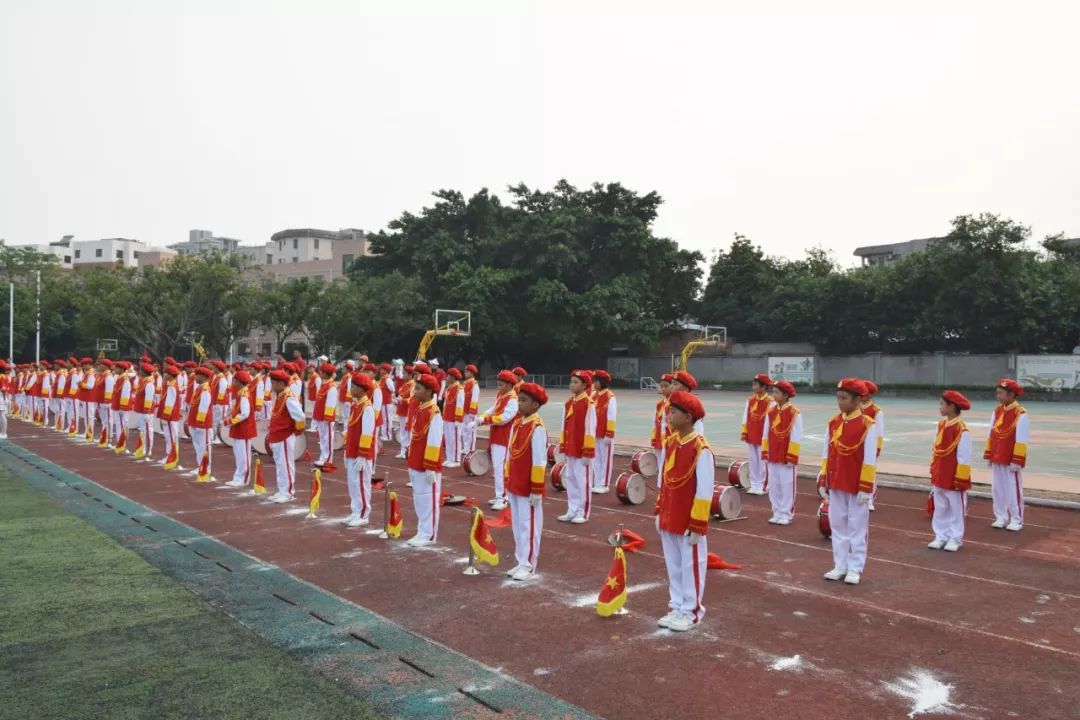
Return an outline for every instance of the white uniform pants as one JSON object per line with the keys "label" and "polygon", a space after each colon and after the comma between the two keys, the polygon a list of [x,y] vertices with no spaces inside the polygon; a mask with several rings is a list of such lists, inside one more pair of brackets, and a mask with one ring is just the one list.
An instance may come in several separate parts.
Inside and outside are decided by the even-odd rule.
{"label": "white uniform pants", "polygon": [[251,439],[234,439],[233,451],[235,464],[235,468],[233,476],[233,481],[242,483],[247,486],[250,475]]}
{"label": "white uniform pants", "polygon": [[460,441],[461,425],[459,422],[443,422],[443,438],[445,450],[445,456],[447,461],[457,464],[461,463],[461,445]]}
{"label": "white uniform pants", "polygon": [[[189,429],[196,458],[196,470],[200,476],[208,477],[212,475],[212,444],[211,439],[214,431],[213,428],[206,428],[190,427]],[[205,457],[206,463],[205,473],[203,470],[203,461]]]}
{"label": "white uniform pants", "polygon": [[612,438],[597,438],[596,445],[595,457],[591,468],[594,480],[594,485],[598,487],[609,487],[611,483],[611,479],[614,442]]}
{"label": "white uniform pants", "polygon": [[508,498],[511,511],[512,525],[515,542],[515,557],[517,565],[527,567],[534,571],[536,570],[543,526],[543,509],[542,505],[534,507],[530,504],[528,496],[521,496],[510,493]]}
{"label": "white uniform pants", "polygon": [[329,421],[315,421],[319,442],[319,455],[318,462],[323,463],[332,462],[333,448],[334,424]]}
{"label": "white uniform pants", "polygon": [[86,418],[86,432],[88,436],[93,437],[95,433],[97,414],[99,403],[93,402],[84,402]]}
{"label": "white uniform pants", "polygon": [[750,480],[751,490],[755,492],[766,490],[768,485],[768,475],[767,464],[762,457],[761,448],[760,444],[756,445],[750,443],[746,443],[749,454]]}
{"label": "white uniform pants", "polygon": [[769,462],[767,466],[768,484],[768,492],[773,514],[776,518],[789,521],[793,519],[796,494],[797,469],[794,465]]}
{"label": "white uniform pants", "polygon": [[696,624],[703,618],[705,611],[702,601],[704,592],[707,564],[707,538],[703,538],[695,545],[691,545],[687,535],[679,535],[659,530],[664,557],[669,579],[669,609],[690,615]]}
{"label": "white uniform pants", "polygon": [[429,540],[436,541],[438,532],[441,500],[441,473],[435,472],[435,483],[428,482],[426,472],[410,469],[409,474],[412,485],[414,507],[417,517],[417,536]]}
{"label": "white uniform pants", "polygon": [[350,513],[366,520],[370,518],[371,508],[371,482],[373,467],[373,461],[361,457],[351,458],[346,457],[345,463],[347,483],[350,500]]}
{"label": "white uniform pants", "polygon": [[1023,524],[1023,471],[1015,473],[1009,471],[1008,465],[991,463],[993,510],[995,519],[1009,523]]}
{"label": "white uniform pants", "polygon": [[489,451],[492,464],[492,468],[495,498],[505,500],[506,498],[505,483],[505,464],[507,452],[506,446],[492,443],[489,443]]}
{"label": "white uniform pants", "polygon": [[[151,423],[153,416],[149,414],[137,413],[138,429],[142,449],[145,456],[149,457],[152,449],[152,430]],[[94,413],[90,413],[88,408],[88,417],[92,417]]]}
{"label": "white uniform pants", "polygon": [[103,432],[108,436],[110,425],[110,406],[106,403],[97,403],[98,413],[98,420],[100,423]]}
{"label": "white uniform pants", "polygon": [[959,543],[963,541],[965,526],[966,502],[966,492],[960,491],[947,490],[933,486],[934,510],[932,521],[932,526],[936,539],[944,541],[953,540]]}
{"label": "white uniform pants", "polygon": [[278,493],[292,497],[295,493],[295,435],[289,435],[285,440],[269,444],[274,460]]}
{"label": "white uniform pants", "polygon": [[590,468],[586,467],[586,459],[567,456],[563,480],[567,495],[568,505],[568,512],[573,516],[581,516],[589,520],[591,509],[591,477]]}
{"label": "white uniform pants", "polygon": [[[120,435],[124,428],[125,412],[121,410],[112,411],[110,407],[110,417],[111,421],[110,428],[110,435],[111,443],[115,448],[119,443]],[[78,401],[76,401],[76,417],[78,417]]]}
{"label": "white uniform pants", "polygon": [[74,401],[75,415],[76,434],[80,434],[79,424],[80,420],[83,422],[83,429],[81,432],[85,433],[86,422],[85,411],[86,403],[77,399]]}
{"label": "white uniform pants", "polygon": [[224,423],[224,416],[225,406],[212,403],[211,408],[212,408],[213,426],[213,430],[215,431],[212,436],[212,440],[215,444],[221,442],[217,439],[216,432],[217,428]]}
{"label": "white uniform pants", "polygon": [[862,573],[867,557],[869,522],[869,505],[858,503],[855,494],[833,489],[829,495],[829,519],[834,557],[834,568],[851,572]]}
{"label": "white uniform pants", "polygon": [[162,424],[164,444],[165,459],[168,463],[175,450],[178,459],[179,445],[178,447],[179,429],[179,421],[170,421],[162,420]]}
{"label": "white uniform pants", "polygon": [[476,433],[475,428],[476,414],[464,414],[461,426],[461,443],[462,447],[460,452],[462,456],[467,453],[475,450],[475,443]]}
{"label": "white uniform pants", "polygon": [[383,407],[381,418],[381,429],[380,436],[383,441],[390,441],[392,436],[391,434],[392,428],[392,418],[393,406],[385,405]]}
{"label": "white uniform pants", "polygon": [[403,416],[398,417],[399,422],[398,431],[398,439],[401,450],[407,454],[408,446],[409,446],[410,434],[406,427],[407,418]]}
{"label": "white uniform pants", "polygon": [[663,473],[665,458],[665,451],[663,447],[654,450],[657,457],[657,464],[658,470],[656,480],[656,486],[658,490],[662,483]]}

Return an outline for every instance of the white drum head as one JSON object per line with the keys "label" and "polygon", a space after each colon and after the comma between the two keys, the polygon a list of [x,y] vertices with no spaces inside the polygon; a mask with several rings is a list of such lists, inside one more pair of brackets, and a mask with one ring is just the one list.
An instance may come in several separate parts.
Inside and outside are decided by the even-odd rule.
{"label": "white drum head", "polygon": [[226,446],[233,447],[235,440],[229,434],[229,425],[221,425],[218,429],[218,437]]}
{"label": "white drum head", "polygon": [[307,450],[307,441],[305,433],[301,433],[295,436],[295,446],[294,459],[299,459]]}
{"label": "white drum head", "polygon": [[739,517],[741,510],[741,495],[735,487],[731,486],[722,489],[720,499],[720,515],[722,519],[727,520],[735,519]]}
{"label": "white drum head", "polygon": [[647,495],[645,477],[637,473],[623,473],[618,479],[616,489],[616,493],[619,499],[625,504],[636,505],[640,505],[644,503]]}
{"label": "white drum head", "polygon": [[640,473],[647,477],[652,477],[657,475],[658,471],[658,462],[655,452],[651,450],[643,450],[638,460],[638,465]]}
{"label": "white drum head", "polygon": [[334,450],[340,450],[344,448],[345,442],[345,435],[339,430],[335,429],[333,432],[333,437],[332,446]]}

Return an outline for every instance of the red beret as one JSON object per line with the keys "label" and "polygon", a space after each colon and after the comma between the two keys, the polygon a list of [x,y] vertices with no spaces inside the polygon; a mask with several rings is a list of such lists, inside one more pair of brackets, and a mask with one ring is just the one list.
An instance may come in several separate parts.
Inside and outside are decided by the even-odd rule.
{"label": "red beret", "polygon": [[206,377],[211,377],[214,373],[212,369],[206,366],[200,365],[194,369],[194,374],[198,375],[202,375]]}
{"label": "red beret", "polygon": [[790,397],[795,397],[797,393],[793,384],[785,380],[781,380],[774,383],[774,386]]}
{"label": "red beret", "polygon": [[79,360],[72,356],[68,358],[68,362],[73,365],[77,365],[79,364]]}
{"label": "red beret", "polygon": [[41,366],[46,368],[50,367],[50,363],[46,360],[42,360],[40,363]]}
{"label": "red beret", "polygon": [[941,395],[942,399],[954,405],[961,410],[969,410],[971,406],[970,402],[964,395],[957,391],[951,390],[947,390]]}
{"label": "red beret", "polygon": [[154,365],[148,362],[143,361],[140,365],[140,370],[145,373],[150,374],[154,373]]}
{"label": "red beret", "polygon": [[393,368],[391,364],[389,363],[384,362],[379,366],[381,370],[388,372],[390,372]]}
{"label": "red beret", "polygon": [[114,364],[113,361],[107,358],[103,358],[101,361],[101,364],[106,367],[113,367]]}
{"label": "red beret", "polygon": [[774,383],[770,376],[766,373],[759,373],[755,375],[754,380],[766,386],[770,386]]}
{"label": "red beret", "polygon": [[673,382],[674,376],[670,373],[663,373],[660,382]]}
{"label": "red beret", "polygon": [[1003,378],[998,381],[997,386],[998,387],[1012,392],[1019,396],[1024,394],[1024,388],[1015,380],[1011,378]]}
{"label": "red beret", "polygon": [[593,376],[594,380],[599,379],[604,381],[610,383],[612,379],[610,374],[606,370],[598,369],[593,372]]}
{"label": "red beret", "polygon": [[430,374],[430,369],[428,365],[422,362],[414,364],[412,372],[415,374]]}
{"label": "red beret", "polygon": [[269,373],[269,376],[272,381],[277,381],[285,383],[290,383],[291,377],[288,372],[282,369],[275,369]]}
{"label": "red beret", "polygon": [[433,393],[437,393],[439,389],[440,385],[439,381],[432,375],[428,373],[424,373],[419,376],[416,382],[428,388]]}
{"label": "red beret", "polygon": [[181,372],[179,368],[174,365],[166,365],[164,372],[169,375],[174,376],[178,376]]}
{"label": "red beret", "polygon": [[519,366],[515,366],[512,370],[513,374],[519,377],[525,377],[528,373],[523,367]]}
{"label": "red beret", "polygon": [[209,361],[211,365],[216,368],[220,371],[224,371],[227,367],[226,363],[217,359]]}
{"label": "red beret", "polygon": [[453,367],[449,369],[448,374],[449,375],[457,379],[462,379],[462,373],[457,367]]}
{"label": "red beret", "polygon": [[478,370],[475,364],[467,364],[465,367],[465,371],[469,372],[474,375],[474,376],[478,374]]}
{"label": "red beret", "polygon": [[350,376],[352,385],[360,387],[370,393],[374,390],[375,386],[374,380],[369,375],[359,372],[358,373],[354,373]]}
{"label": "red beret", "polygon": [[586,386],[591,385],[592,381],[592,375],[591,371],[578,369],[571,372],[570,377],[577,377],[584,382]]}
{"label": "red beret", "polygon": [[548,396],[544,388],[537,383],[523,383],[518,390],[519,394],[525,394],[536,400],[541,406],[548,402]]}
{"label": "red beret", "polygon": [[94,363],[93,359],[88,357],[84,357],[81,361],[82,366],[83,365],[91,365]]}
{"label": "red beret", "polygon": [[507,383],[511,385],[516,385],[519,379],[511,371],[507,370],[503,370],[498,373],[497,378],[498,381]]}
{"label": "red beret", "polygon": [[680,383],[691,391],[695,390],[697,386],[697,381],[691,374],[685,371],[679,371],[674,374],[673,380]]}
{"label": "red beret", "polygon": [[872,395],[878,393],[879,389],[877,385],[872,381],[863,379],[863,381],[867,389],[868,394]]}
{"label": "red beret", "polygon": [[176,364],[176,360],[170,356],[166,356],[163,362],[167,365],[174,365]]}
{"label": "red beret", "polygon": [[705,411],[702,402],[697,396],[685,391],[679,391],[672,394],[669,399],[670,405],[676,407],[690,415],[695,422],[705,417]]}
{"label": "red beret", "polygon": [[183,365],[184,368],[189,369],[196,367],[196,363],[193,361],[189,360],[184,362]]}
{"label": "red beret", "polygon": [[60,368],[66,367],[66,362],[62,359],[58,359],[54,361],[57,367],[62,367]]}
{"label": "red beret", "polygon": [[327,374],[335,375],[337,370],[336,366],[328,362],[323,362],[319,367],[319,372]]}
{"label": "red beret", "polygon": [[233,379],[242,383],[245,385],[250,384],[252,381],[250,374],[246,371],[240,370],[234,374]]}
{"label": "red beret", "polygon": [[405,372],[409,374],[413,373],[414,370],[414,366],[410,364],[406,364],[403,368]]}
{"label": "red beret", "polygon": [[378,368],[374,363],[368,362],[363,364],[363,370],[367,372],[376,372]]}
{"label": "red beret", "polygon": [[857,378],[842,378],[837,385],[837,389],[853,393],[858,396],[866,396],[868,392],[865,382]]}

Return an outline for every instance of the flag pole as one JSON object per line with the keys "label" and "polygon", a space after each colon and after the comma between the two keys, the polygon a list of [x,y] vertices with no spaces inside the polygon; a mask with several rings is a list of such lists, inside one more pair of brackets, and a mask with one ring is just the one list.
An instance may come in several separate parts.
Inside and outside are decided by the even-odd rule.
{"label": "flag pole", "polygon": [[390,519],[389,496],[390,490],[389,471],[388,469],[384,481],[384,526],[383,531],[377,536],[381,539],[389,540],[389,533],[388,531]]}
{"label": "flag pole", "polygon": [[9,350],[8,361],[12,363],[14,359],[13,336],[14,301],[14,282],[9,283]]}
{"label": "flag pole", "polygon": [[475,524],[477,515],[480,511],[479,507],[472,507],[472,520],[470,524],[469,553],[468,565],[462,574],[467,575],[479,575],[479,571],[475,566],[475,552],[473,548],[473,541],[472,534]]}
{"label": "flag pole", "polygon": [[[623,536],[624,524],[620,523],[616,535],[616,548],[622,548],[623,544]],[[626,615],[629,611],[625,608],[625,604],[626,603],[612,614],[617,615]],[[625,556],[623,561],[625,564]]]}

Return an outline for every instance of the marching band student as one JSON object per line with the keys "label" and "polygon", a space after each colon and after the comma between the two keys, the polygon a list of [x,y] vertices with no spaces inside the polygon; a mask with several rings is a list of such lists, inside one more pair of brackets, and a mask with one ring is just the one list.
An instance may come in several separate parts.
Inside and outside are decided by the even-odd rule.
{"label": "marching band student", "polygon": [[464,414],[464,394],[460,381],[462,374],[457,368],[451,367],[447,374],[443,402],[443,421],[444,443],[447,461],[443,465],[448,468],[456,468],[461,466],[461,424]]}
{"label": "marching band student", "polygon": [[773,524],[788,525],[793,520],[796,489],[797,472],[803,434],[802,416],[790,400],[796,396],[796,389],[789,381],[781,380],[772,385],[771,392],[774,401],[767,411],[761,443],[762,460],[767,464],[766,476],[768,492],[772,509],[772,516],[768,521]]}
{"label": "marching band student", "polygon": [[344,449],[347,485],[350,498],[350,513],[343,523],[350,527],[359,527],[369,524],[371,510],[371,486],[377,443],[376,413],[371,399],[372,395],[377,395],[375,381],[367,374],[355,373],[351,378],[347,426]]}
{"label": "marching band student", "polygon": [[110,408],[115,377],[112,371],[113,365],[112,361],[103,357],[98,360],[92,397],[94,405],[97,410],[96,417],[102,427],[100,435],[97,440],[98,447],[107,447],[109,443],[109,434],[111,425]]}
{"label": "marching band student", "polygon": [[389,363],[384,362],[379,366],[378,385],[378,391],[377,396],[381,398],[381,411],[379,415],[380,425],[380,439],[384,442],[391,441],[392,422],[395,388],[392,372],[393,366]]}
{"label": "marching band student", "polygon": [[223,361],[215,359],[210,362],[217,371],[212,378],[210,388],[212,393],[213,421],[210,437],[211,443],[215,445],[222,444],[217,435],[218,428],[225,424],[229,401],[228,394],[229,382],[226,376],[226,371],[228,367]]}
{"label": "marching band student", "polygon": [[661,471],[662,483],[655,507],[656,527],[660,535],[669,581],[669,613],[658,620],[658,626],[679,632],[688,630],[701,621],[706,611],[702,604],[707,566],[707,547],[706,536],[714,482],[714,459],[706,440],[694,430],[695,423],[704,417],[705,411],[700,399],[685,390],[671,394],[668,420],[673,431],[665,441],[666,459]]}
{"label": "marching band student", "polygon": [[4,360],[0,358],[0,439],[7,439],[7,426],[13,387],[13,368]]}
{"label": "marching band student", "polygon": [[227,421],[229,437],[233,439],[233,450],[235,466],[233,478],[225,485],[231,487],[245,487],[248,483],[250,476],[251,441],[257,434],[254,391],[252,378],[247,371],[239,370],[233,376],[230,397],[229,417]]}
{"label": "marching band student", "polygon": [[443,435],[442,420],[434,398],[439,389],[439,383],[433,375],[425,372],[416,378],[413,396],[419,404],[414,416],[407,459],[407,463],[413,494],[414,509],[417,515],[417,534],[405,544],[415,548],[435,544],[438,532],[441,500],[441,474],[443,457],[442,440]]}
{"label": "marching band student", "polygon": [[482,414],[477,421],[477,425],[490,425],[488,448],[492,465],[495,497],[489,503],[493,510],[500,511],[507,507],[505,485],[505,462],[512,420],[518,415],[518,401],[514,387],[517,383],[517,377],[509,370],[501,370],[497,377],[497,394],[494,405]]}
{"label": "marching band student", "polygon": [[324,468],[328,473],[334,469],[333,460],[333,443],[335,430],[334,423],[336,418],[338,403],[338,384],[336,380],[336,367],[328,362],[323,362],[318,369],[320,377],[317,390],[314,396],[314,404],[312,416],[319,438],[319,458],[313,463],[315,467]]}
{"label": "marching band student", "polygon": [[983,455],[991,469],[994,521],[991,527],[1017,531],[1023,528],[1024,503],[1023,496],[1023,470],[1026,465],[1030,428],[1029,419],[1025,409],[1017,401],[1017,397],[1024,393],[1024,389],[1015,379],[1003,378],[997,382],[996,396],[999,403],[993,413]]}
{"label": "marching band student", "polygon": [[877,443],[874,421],[861,411],[861,400],[868,392],[864,381],[854,378],[845,378],[838,383],[836,397],[840,412],[828,422],[821,468],[825,475],[829,498],[829,519],[835,567],[824,575],[826,580],[841,580],[850,585],[858,585],[866,563],[869,525],[869,504],[876,478]]}
{"label": "marching band student", "polygon": [[81,402],[84,419],[84,440],[89,443],[94,441],[94,429],[97,411],[96,402],[97,392],[96,390],[98,379],[94,370],[94,363],[91,357],[85,357],[79,362],[82,366],[82,377],[77,394],[77,399]]}
{"label": "marching band student", "polygon": [[[658,392],[660,396],[656,404],[652,431],[650,443],[655,452],[657,460],[657,468],[662,470],[664,462],[664,442],[668,436],[667,415],[669,398],[673,391],[673,374],[664,372],[658,385]],[[657,472],[657,488],[662,482],[662,472]]]}
{"label": "marching band student", "polygon": [[547,464],[547,434],[538,410],[549,400],[545,389],[534,383],[522,383],[517,394],[519,413],[511,426],[505,472],[515,545],[516,566],[506,573],[515,581],[525,580],[536,571],[543,525],[543,497],[545,493],[545,475]]}
{"label": "marching band student", "polygon": [[561,522],[583,524],[589,520],[591,512],[591,486],[590,467],[596,451],[596,413],[594,400],[586,394],[586,388],[591,386],[591,373],[586,370],[576,370],[571,374],[570,385],[571,397],[565,401],[560,432],[560,450],[566,457],[564,484],[566,488],[568,504],[567,512],[557,518]]}
{"label": "marching band student", "polygon": [[609,492],[613,462],[613,454],[617,412],[616,398],[610,389],[611,377],[606,370],[598,369],[593,372],[593,398],[595,403],[597,423],[596,436],[596,452],[592,471],[593,480],[591,492],[603,494]]}
{"label": "marching band student", "polygon": [[295,437],[305,431],[305,420],[302,406],[289,385],[293,378],[286,370],[278,369],[271,372],[269,376],[275,397],[266,442],[273,454],[278,492],[269,499],[276,503],[285,503],[294,499],[295,487]]}
{"label": "marching band student", "polygon": [[476,379],[479,371],[474,364],[466,364],[464,371],[465,380],[463,385],[464,411],[462,423],[462,447],[460,453],[462,457],[467,453],[475,450],[475,426],[479,400],[479,385]]}
{"label": "marching band student", "polygon": [[[697,387],[697,382],[693,375],[686,371],[679,371],[673,374],[672,392],[684,391],[693,394]],[[705,433],[703,419],[696,421],[694,425],[694,431],[705,438]]]}
{"label": "marching band student", "polygon": [[519,365],[514,367],[511,371],[516,378],[515,386],[513,387],[517,393],[522,384],[524,384],[527,373],[526,369]]}
{"label": "marching band student", "polygon": [[[304,383],[302,377],[306,364],[298,364],[295,362],[285,363],[285,370],[290,373],[288,385],[289,389],[293,396],[300,405],[302,410],[304,409],[303,397],[304,389]],[[302,358],[299,362],[303,363]],[[298,351],[293,352],[298,354]]]}
{"label": "marching band student", "polygon": [[165,366],[165,382],[163,388],[162,402],[158,405],[157,416],[161,421],[163,436],[165,445],[163,457],[159,464],[163,465],[165,470],[182,469],[179,465],[179,424],[183,416],[182,411],[181,395],[177,379],[181,373],[180,369],[174,365]]}
{"label": "marching band student", "polygon": [[409,408],[415,383],[413,376],[414,365],[406,365],[404,369],[405,375],[398,387],[395,401],[396,413],[398,420],[398,430],[399,452],[396,459],[406,459],[409,443],[408,419],[409,413]]}
{"label": "marching band student", "polygon": [[[879,460],[885,440],[885,420],[884,413],[874,400],[874,396],[879,392],[879,388],[873,381],[863,379],[869,393],[862,401],[862,412],[875,421],[875,428],[877,436],[876,454]],[[875,482],[874,492],[869,504],[869,511],[875,511],[875,504],[877,495],[878,486]]]}
{"label": "marching band student", "polygon": [[54,375],[52,402],[53,411],[55,418],[54,425],[54,429],[58,431],[62,429],[65,433],[67,430],[67,418],[65,404],[67,382],[69,373],[66,367],[66,362],[62,359],[57,359],[54,363],[57,369]]}
{"label": "marching band student", "polygon": [[[146,362],[141,362],[139,368],[139,377],[137,387],[133,401],[133,409],[137,417],[139,440],[133,458],[137,461],[141,460],[150,461],[152,448],[150,447],[151,437],[151,430],[150,423],[152,422],[155,397],[155,389],[152,376],[154,369],[152,365]],[[88,418],[94,415],[87,406]]]}
{"label": "marching band student", "polygon": [[440,368],[438,358],[433,358],[429,361],[430,371],[439,383],[439,390],[435,398],[437,403],[441,403],[445,393],[447,373]]}
{"label": "marching band student", "polygon": [[119,455],[127,452],[128,432],[128,420],[127,413],[131,409],[132,399],[132,383],[129,371],[131,365],[126,361],[119,361],[114,365],[120,370],[114,389],[112,405],[114,419],[116,424],[112,434],[116,439],[114,445],[114,452]]}
{"label": "marching band student", "polygon": [[965,526],[966,492],[971,488],[971,468],[972,446],[970,434],[961,417],[962,411],[970,409],[970,401],[958,391],[948,390],[941,395],[940,412],[943,418],[938,425],[938,430],[932,449],[930,472],[932,485],[933,511],[932,526],[935,537],[927,546],[931,549],[943,549],[949,552],[957,552],[963,542]]}
{"label": "marching band student", "polygon": [[766,373],[757,373],[752,382],[752,393],[748,398],[744,407],[741,422],[741,439],[748,447],[750,473],[750,487],[747,494],[756,495],[764,495],[768,485],[767,467],[763,458],[761,446],[767,414],[772,401],[768,391],[772,384],[772,380]]}
{"label": "marching band student", "polygon": [[213,403],[216,393],[212,383],[215,373],[210,367],[199,366],[195,369],[192,394],[187,417],[187,424],[195,453],[195,468],[186,474],[196,477],[198,482],[213,481],[212,470],[212,448],[211,435],[214,431]]}

